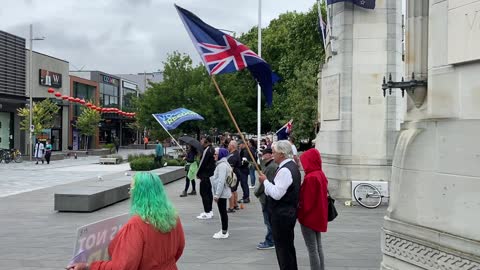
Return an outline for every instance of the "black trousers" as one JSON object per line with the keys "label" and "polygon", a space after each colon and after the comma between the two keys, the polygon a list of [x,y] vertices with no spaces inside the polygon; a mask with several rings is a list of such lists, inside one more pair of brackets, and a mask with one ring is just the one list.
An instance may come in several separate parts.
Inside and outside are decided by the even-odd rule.
{"label": "black trousers", "polygon": [[243,196],[242,199],[249,199],[249,193],[248,176],[249,172],[247,170],[246,172],[240,171],[239,176],[240,174],[240,179],[238,179],[240,182],[241,187],[243,192]]}
{"label": "black trousers", "polygon": [[196,189],[196,185],[195,180],[191,180],[187,177],[186,178],[185,188],[184,191],[187,192],[188,190],[190,185],[190,181],[192,182],[192,191],[195,191]]}
{"label": "black trousers", "polygon": [[228,223],[227,204],[227,199],[225,198],[219,198],[217,203],[219,212],[220,214],[222,227],[222,231],[227,231],[228,229]]}
{"label": "black trousers", "polygon": [[294,229],[296,221],[296,217],[287,217],[271,214],[270,217],[273,238],[275,245],[275,249],[280,270],[298,270],[297,266],[296,251],[294,245]]}
{"label": "black trousers", "polygon": [[45,157],[45,158],[47,162],[47,164],[49,164],[51,157],[51,152],[46,152]]}
{"label": "black trousers", "polygon": [[209,177],[205,177],[207,178],[201,178],[200,185],[200,194],[202,198],[202,201],[205,213],[208,213],[212,211],[213,196],[211,183]]}

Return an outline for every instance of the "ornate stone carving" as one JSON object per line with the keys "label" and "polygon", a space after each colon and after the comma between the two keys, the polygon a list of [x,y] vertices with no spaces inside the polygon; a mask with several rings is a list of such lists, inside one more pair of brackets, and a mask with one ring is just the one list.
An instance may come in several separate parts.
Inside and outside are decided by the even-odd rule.
{"label": "ornate stone carving", "polygon": [[425,269],[432,270],[436,270],[440,269],[445,270],[480,270],[480,262],[474,261],[471,260],[452,253],[445,252],[437,249],[393,235],[387,233],[385,236],[384,253],[388,255]]}

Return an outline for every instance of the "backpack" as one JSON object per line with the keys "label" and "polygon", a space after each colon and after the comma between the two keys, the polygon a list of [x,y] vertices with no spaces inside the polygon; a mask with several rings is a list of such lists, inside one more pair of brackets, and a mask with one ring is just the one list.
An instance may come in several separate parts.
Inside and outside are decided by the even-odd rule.
{"label": "backpack", "polygon": [[234,172],[233,168],[229,165],[230,170],[227,175],[226,182],[226,183],[229,187],[233,187],[236,186],[238,180],[236,174]]}

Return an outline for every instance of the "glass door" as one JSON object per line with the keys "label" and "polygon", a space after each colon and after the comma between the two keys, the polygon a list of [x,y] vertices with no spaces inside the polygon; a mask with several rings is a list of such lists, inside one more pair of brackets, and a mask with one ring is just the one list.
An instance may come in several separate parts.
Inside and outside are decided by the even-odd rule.
{"label": "glass door", "polygon": [[10,113],[0,112],[0,148],[5,149],[10,149],[10,140],[11,136],[10,131]]}

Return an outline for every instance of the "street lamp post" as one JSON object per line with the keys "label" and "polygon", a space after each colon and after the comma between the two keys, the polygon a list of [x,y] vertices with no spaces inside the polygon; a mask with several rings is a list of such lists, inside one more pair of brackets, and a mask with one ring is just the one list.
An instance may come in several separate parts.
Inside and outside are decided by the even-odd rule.
{"label": "street lamp post", "polygon": [[32,155],[33,149],[32,144],[33,130],[34,132],[33,121],[33,90],[32,83],[33,63],[32,65],[33,60],[32,56],[33,52],[33,41],[36,40],[42,40],[46,39],[44,37],[38,38],[33,38],[33,26],[34,25],[30,24],[30,35],[29,40],[30,42],[29,60],[29,74],[28,78],[29,92],[29,143],[30,141],[29,150],[29,157],[31,162],[32,160]]}

